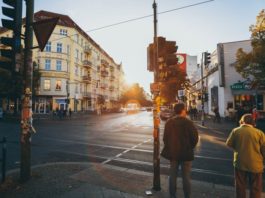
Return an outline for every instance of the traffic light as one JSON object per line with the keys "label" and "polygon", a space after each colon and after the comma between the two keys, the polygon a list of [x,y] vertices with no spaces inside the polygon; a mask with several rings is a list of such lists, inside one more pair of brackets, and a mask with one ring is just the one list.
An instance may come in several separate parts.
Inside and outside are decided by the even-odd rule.
{"label": "traffic light", "polygon": [[148,71],[152,71],[150,72],[154,71],[155,62],[154,64],[155,59],[154,48],[154,44],[149,44],[148,48],[147,49],[147,67]]}
{"label": "traffic light", "polygon": [[15,71],[16,67],[16,59],[18,59],[18,56],[15,56],[20,54],[21,50],[21,36],[22,14],[22,0],[3,0],[3,3],[7,4],[10,7],[2,7],[2,11],[3,15],[11,19],[2,19],[2,26],[7,29],[13,31],[13,36],[11,37],[1,37],[0,40],[2,45],[0,50],[1,54],[0,67],[1,68],[11,71]]}
{"label": "traffic light", "polygon": [[211,61],[211,54],[207,52],[204,52],[204,64],[205,66],[209,64]]}
{"label": "traffic light", "polygon": [[176,53],[178,48],[175,41],[168,41],[163,37],[158,37],[158,58],[163,61],[160,61],[166,64],[164,64],[165,66],[176,65],[177,63],[177,58]]}

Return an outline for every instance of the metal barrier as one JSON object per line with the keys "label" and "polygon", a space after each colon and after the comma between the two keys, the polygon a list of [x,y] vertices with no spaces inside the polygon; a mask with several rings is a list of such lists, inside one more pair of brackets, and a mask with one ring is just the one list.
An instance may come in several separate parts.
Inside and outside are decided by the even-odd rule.
{"label": "metal barrier", "polygon": [[6,137],[3,137],[2,141],[0,141],[0,144],[4,144],[2,146],[2,159],[1,157],[0,161],[2,164],[1,168],[2,174],[2,182],[4,182],[6,178],[6,157],[7,147],[6,143],[7,145]]}

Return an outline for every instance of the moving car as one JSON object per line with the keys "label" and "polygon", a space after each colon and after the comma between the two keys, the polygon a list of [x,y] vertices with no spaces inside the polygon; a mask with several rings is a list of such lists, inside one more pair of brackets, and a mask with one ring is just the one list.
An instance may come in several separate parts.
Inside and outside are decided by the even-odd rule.
{"label": "moving car", "polygon": [[162,111],[161,109],[160,115],[160,119],[164,121],[172,117],[174,114],[173,110],[167,109],[163,109]]}

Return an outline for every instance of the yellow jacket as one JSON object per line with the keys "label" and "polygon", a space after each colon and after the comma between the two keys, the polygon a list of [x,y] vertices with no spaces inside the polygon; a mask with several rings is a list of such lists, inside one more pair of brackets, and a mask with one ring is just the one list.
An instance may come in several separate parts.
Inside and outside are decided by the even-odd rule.
{"label": "yellow jacket", "polygon": [[228,138],[226,142],[226,144],[234,150],[234,167],[235,167],[241,170],[250,172],[255,173],[259,173],[263,172],[263,157],[262,153],[264,153],[263,150],[265,150],[265,136],[263,132],[255,128],[250,125],[241,125],[240,127],[233,129]]}

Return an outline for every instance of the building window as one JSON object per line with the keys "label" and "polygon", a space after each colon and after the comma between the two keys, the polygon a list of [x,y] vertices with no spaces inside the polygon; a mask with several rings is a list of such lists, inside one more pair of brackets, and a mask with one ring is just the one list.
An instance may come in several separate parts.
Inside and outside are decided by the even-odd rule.
{"label": "building window", "polygon": [[81,67],[80,72],[80,76],[83,76],[83,69]]}
{"label": "building window", "polygon": [[62,84],[61,80],[56,80],[56,86],[55,90],[59,91],[58,90],[60,91],[62,86]]}
{"label": "building window", "polygon": [[67,36],[67,30],[65,29],[60,29],[60,35],[64,35]]}
{"label": "building window", "polygon": [[57,51],[58,53],[62,53],[62,43],[57,43]]}
{"label": "building window", "polygon": [[76,84],[75,88],[75,92],[77,95],[78,91],[78,84]]}
{"label": "building window", "polygon": [[62,61],[61,60],[57,60],[56,63],[56,70],[58,71],[62,71]]}
{"label": "building window", "polygon": [[82,62],[83,60],[83,53],[81,51],[80,56]]}
{"label": "building window", "polygon": [[48,42],[47,43],[45,47],[45,51],[47,52],[51,52],[51,42],[50,41]]}
{"label": "building window", "polygon": [[75,75],[78,76],[78,66],[75,66]]}
{"label": "building window", "polygon": [[71,46],[67,45],[67,55],[71,54],[70,53],[70,47]]}
{"label": "building window", "polygon": [[83,46],[83,39],[81,37],[81,46]]}
{"label": "building window", "polygon": [[74,36],[74,41],[77,43],[79,43],[79,36],[80,35],[76,34]]}
{"label": "building window", "polygon": [[51,70],[51,60],[50,59],[46,59],[45,62],[45,70]]}
{"label": "building window", "polygon": [[76,62],[78,62],[79,56],[79,50],[77,48],[75,51],[75,58]]}
{"label": "building window", "polygon": [[50,90],[51,85],[51,81],[49,80],[44,80],[44,90]]}

